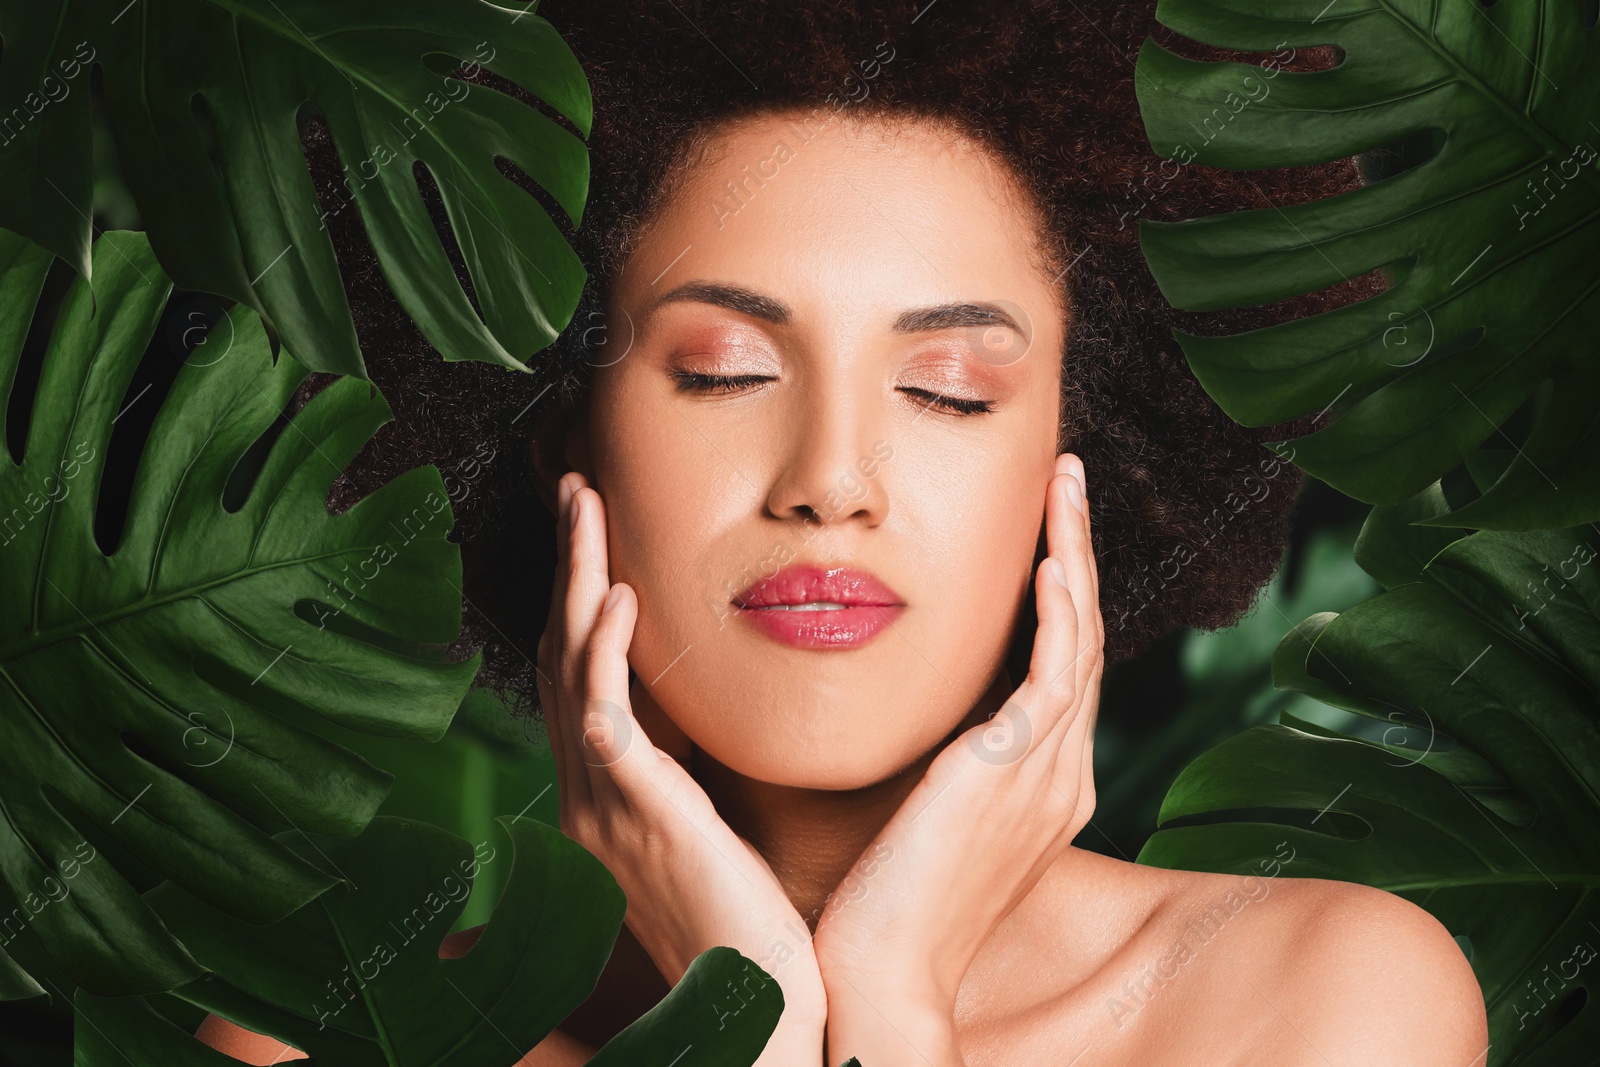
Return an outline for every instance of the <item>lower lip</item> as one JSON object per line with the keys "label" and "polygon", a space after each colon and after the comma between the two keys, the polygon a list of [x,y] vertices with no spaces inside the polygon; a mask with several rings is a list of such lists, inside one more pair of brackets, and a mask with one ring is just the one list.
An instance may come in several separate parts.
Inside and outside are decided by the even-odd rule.
{"label": "lower lip", "polygon": [[773,639],[795,647],[817,649],[848,649],[862,646],[894,621],[904,610],[904,605],[885,606],[854,606],[837,609],[800,611],[776,609],[740,608],[738,614],[762,632]]}

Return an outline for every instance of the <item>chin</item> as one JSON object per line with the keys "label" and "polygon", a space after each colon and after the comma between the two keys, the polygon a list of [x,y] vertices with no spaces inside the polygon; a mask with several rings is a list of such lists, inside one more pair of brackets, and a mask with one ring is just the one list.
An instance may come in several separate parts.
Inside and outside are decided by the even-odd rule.
{"label": "chin", "polygon": [[916,754],[908,754],[904,760],[895,763],[875,762],[801,761],[760,758],[736,761],[727,765],[745,777],[777,786],[824,791],[851,791],[876,785],[894,776],[916,759]]}
{"label": "chin", "polygon": [[895,720],[881,709],[862,706],[824,718],[810,716],[781,724],[759,707],[752,707],[750,718],[739,724],[699,724],[685,732],[696,746],[731,771],[750,779],[784,787],[837,791],[855,790],[878,784],[905,770],[944,736],[927,739],[926,746],[909,716],[898,729],[891,725]]}

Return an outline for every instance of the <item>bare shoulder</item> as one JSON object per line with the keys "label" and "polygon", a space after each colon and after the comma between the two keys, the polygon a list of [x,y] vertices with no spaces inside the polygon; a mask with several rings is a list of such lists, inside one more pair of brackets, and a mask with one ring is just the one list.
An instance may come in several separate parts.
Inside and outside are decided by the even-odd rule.
{"label": "bare shoulder", "polygon": [[1189,899],[1188,913],[1201,914],[1198,937],[1224,923],[1232,927],[1204,968],[1214,982],[1235,980],[1247,993],[1232,1004],[1241,1017],[1236,1032],[1248,1036],[1240,1062],[1328,1064],[1397,1064],[1465,1067],[1481,1060],[1488,1043],[1484,1000],[1470,963],[1446,928],[1427,911],[1394,894],[1359,884],[1310,878],[1191,875],[1178,896]]}
{"label": "bare shoulder", "polygon": [[[1307,1037],[1337,1062],[1465,1065],[1481,1061],[1488,1044],[1485,1005],[1479,983],[1463,951],[1443,925],[1427,911],[1394,894],[1363,885],[1314,879],[1294,879],[1285,881],[1284,903],[1288,921],[1300,929],[1292,942],[1298,946],[1278,968],[1284,996],[1306,997],[1321,1010],[1306,1013]],[[1404,1004],[1418,1006],[1418,1011],[1397,1011]]]}
{"label": "bare shoulder", "polygon": [[[276,1039],[247,1029],[216,1015],[210,1015],[203,1021],[195,1036],[218,1051],[247,1064],[266,1065],[306,1059],[304,1053]],[[581,1067],[595,1054],[595,1048],[555,1029],[511,1067]],[[466,954],[482,932],[482,926],[449,934],[440,946],[440,958],[453,959]]]}

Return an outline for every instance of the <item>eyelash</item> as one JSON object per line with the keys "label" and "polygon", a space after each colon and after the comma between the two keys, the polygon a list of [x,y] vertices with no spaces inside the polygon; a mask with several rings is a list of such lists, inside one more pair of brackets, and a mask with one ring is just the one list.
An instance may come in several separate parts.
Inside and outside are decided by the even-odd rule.
{"label": "eyelash", "polygon": [[[773,380],[769,377],[756,375],[718,376],[673,370],[670,375],[676,380],[678,392],[732,392],[751,385]],[[990,413],[993,409],[990,402],[951,397],[914,387],[899,387],[902,392],[926,400],[929,405],[950,413],[962,416]]]}

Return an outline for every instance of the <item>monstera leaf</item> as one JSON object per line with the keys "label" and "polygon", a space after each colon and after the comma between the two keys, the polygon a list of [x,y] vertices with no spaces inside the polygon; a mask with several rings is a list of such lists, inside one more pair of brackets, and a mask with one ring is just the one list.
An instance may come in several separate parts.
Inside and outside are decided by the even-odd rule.
{"label": "monstera leaf", "polygon": [[[1155,825],[1161,798],[1191,757],[1249,727],[1272,721],[1286,698],[1272,686],[1271,653],[1283,635],[1311,610],[1352,606],[1377,592],[1377,584],[1350,558],[1356,530],[1350,526],[1318,529],[1306,542],[1292,546],[1269,585],[1261,591],[1253,609],[1235,625],[1217,631],[1188,630],[1182,634],[1178,658],[1182,668],[1183,700],[1159,721],[1124,722],[1120,716],[1105,716],[1096,723],[1094,754],[1097,801],[1094,827],[1127,855],[1138,851]],[[1118,671],[1149,671],[1148,665],[1136,659],[1117,665]],[[1103,706],[1119,706],[1111,696],[1103,699]],[[1087,846],[1099,847],[1092,836]]]}
{"label": "monstera leaf", "polygon": [[1295,853],[1290,875],[1357,880],[1404,895],[1433,913],[1466,944],[1488,1004],[1492,1063],[1568,1064],[1590,1055],[1600,1035],[1600,899],[1600,585],[1600,535],[1592,526],[1534,533],[1481,532],[1442,544],[1426,540],[1439,532],[1405,524],[1404,517],[1374,515],[1357,550],[1391,589],[1347,612],[1312,616],[1280,643],[1274,663],[1276,684],[1389,725],[1378,741],[1359,741],[1296,719],[1247,731],[1201,756],[1181,775],[1162,807],[1162,825],[1139,858],[1161,866],[1245,872],[1287,839]]}
{"label": "monstera leaf", "polygon": [[[546,823],[512,817],[497,820],[515,845],[511,857],[487,841],[474,844],[426,824],[380,816],[356,840],[339,841],[286,833],[282,839],[309,862],[326,864],[343,874],[345,883],[279,923],[259,927],[227,917],[168,884],[150,891],[151,904],[215,974],[175,991],[185,1000],[304,1050],[309,1063],[357,1067],[448,1065],[452,1067],[507,1067],[552,1031],[594,989],[621,925],[625,904],[621,890],[598,860]],[[732,948],[714,948],[701,955],[666,999],[616,1036],[589,1062],[597,1064],[752,1064],[777,1025],[783,1000],[777,984]],[[137,998],[103,999],[78,994],[78,1067],[201,1067],[238,1063],[195,1041]],[[478,942],[460,959],[439,959],[438,944],[462,912],[476,876],[496,865],[512,865],[506,888]]]}
{"label": "monstera leaf", "polygon": [[[128,388],[171,290],[142,234],[121,232],[104,235],[94,247],[94,295],[81,277],[66,292],[49,339],[20,462],[0,456],[0,870],[0,929],[5,941],[32,934],[74,983],[107,996],[169,989],[197,976],[201,969],[129,884],[105,843],[232,915],[260,923],[282,918],[337,881],[269,837],[261,825],[349,836],[365,825],[385,795],[392,776],[313,732],[318,723],[425,741],[442,735],[478,667],[477,658],[450,664],[442,649],[460,630],[459,549],[444,538],[452,521],[442,480],[434,467],[408,471],[337,517],[325,505],[330,483],[390,412],[365,382],[344,378],[317,395],[274,439],[265,437],[307,371],[291,359],[273,360],[257,317],[241,308],[228,315],[178,376],[155,419],[134,476],[120,541],[103,552],[94,525],[113,425],[133,401]],[[0,232],[0,418],[11,407],[22,345],[51,257],[18,237]],[[42,989],[0,952],[0,997],[34,996]],[[249,456],[260,460],[253,483],[239,481]]]}
{"label": "monstera leaf", "polygon": [[[469,691],[444,737],[433,743],[421,743],[333,728],[322,731],[324,736],[356,752],[394,775],[396,782],[377,813],[430,824],[476,842],[490,838],[499,812],[556,825],[559,821],[557,781],[553,757],[544,730],[532,717],[518,716],[491,690],[475,687]],[[508,865],[489,865],[478,872],[476,889],[459,922],[470,926],[486,921],[509,872]]]}
{"label": "monstera leaf", "polygon": [[[117,154],[163,269],[183,288],[220,294],[260,312],[299,360],[315,370],[365,374],[323,214],[358,209],[387,280],[424,335],[448,359],[478,359],[515,367],[552,340],[572,315],[586,274],[540,202],[498,171],[495,160],[506,159],[542,186],[576,226],[587,194],[588,162],[584,141],[538,111],[468,78],[484,67],[526,88],[588,137],[592,106],[587,83],[570,50],[529,4],[498,6],[485,0],[340,0],[183,0],[130,4],[123,0],[9,0],[0,6],[0,99],[11,111],[0,117],[0,225],[29,237],[88,275],[91,195],[91,67],[99,67]],[[298,122],[310,107],[325,118],[346,176],[321,205],[304,161]],[[458,281],[418,189],[412,168],[420,162],[435,179],[485,319],[480,319]]]}
{"label": "monstera leaf", "polygon": [[[1233,169],[1296,167],[1387,148],[1417,165],[1357,190],[1327,199],[1169,224],[1141,223],[1144,253],[1166,296],[1178,307],[1199,310],[1262,304],[1313,292],[1376,270],[1389,276],[1387,292],[1340,309],[1231,337],[1179,336],[1192,369],[1222,408],[1242,423],[1261,426],[1328,410],[1332,423],[1293,442],[1293,462],[1352,496],[1382,504],[1397,503],[1453,470],[1486,438],[1499,447],[1502,422],[1518,441],[1515,460],[1479,498],[1429,522],[1482,529],[1560,528],[1600,518],[1600,365],[1593,355],[1593,327],[1600,318],[1600,127],[1600,40],[1591,5],[1555,0],[1489,4],[1469,0],[1160,0],[1157,18],[1179,32],[1215,46],[1272,53],[1257,64],[1192,62],[1147,41],[1137,63],[1138,100],[1153,149],[1174,160]],[[1311,45],[1341,50],[1333,68],[1308,72],[1282,69]]]}

